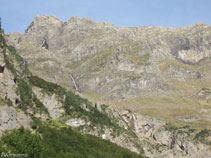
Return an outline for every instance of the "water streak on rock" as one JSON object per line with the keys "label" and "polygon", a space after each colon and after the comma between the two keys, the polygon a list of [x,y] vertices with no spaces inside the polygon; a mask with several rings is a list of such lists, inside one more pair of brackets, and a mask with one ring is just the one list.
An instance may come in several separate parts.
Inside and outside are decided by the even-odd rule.
{"label": "water streak on rock", "polygon": [[76,91],[80,90],[79,89],[73,75],[70,73],[70,76],[72,80]]}
{"label": "water streak on rock", "polygon": [[134,125],[136,133],[138,133],[138,129],[137,122],[135,115],[133,114],[132,116],[134,121]]}

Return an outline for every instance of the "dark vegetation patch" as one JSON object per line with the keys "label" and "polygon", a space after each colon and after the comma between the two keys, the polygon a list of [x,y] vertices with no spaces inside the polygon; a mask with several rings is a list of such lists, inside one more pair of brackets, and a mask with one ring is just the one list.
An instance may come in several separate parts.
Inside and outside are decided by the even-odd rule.
{"label": "dark vegetation patch", "polygon": [[205,129],[202,130],[196,134],[194,139],[197,141],[199,141],[206,144],[211,146],[211,130]]}
{"label": "dark vegetation patch", "polygon": [[195,129],[194,129],[187,125],[185,126],[179,127],[175,126],[170,123],[166,123],[164,126],[165,130],[172,132],[171,133],[186,134],[189,136],[195,132]]}

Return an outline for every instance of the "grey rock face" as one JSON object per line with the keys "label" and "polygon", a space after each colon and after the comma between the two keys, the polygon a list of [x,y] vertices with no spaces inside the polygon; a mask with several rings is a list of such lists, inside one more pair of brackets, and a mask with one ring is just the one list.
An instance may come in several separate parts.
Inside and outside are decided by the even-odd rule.
{"label": "grey rock face", "polygon": [[[138,114],[135,114],[137,118],[137,125],[139,130],[137,134],[139,138],[140,139],[147,138],[149,143],[153,146],[152,144],[159,146],[160,145],[158,151],[151,149],[154,152],[147,152],[147,149],[145,150],[145,154],[150,157],[169,157],[171,154],[171,157],[175,158],[180,157],[186,157],[190,158],[201,157],[203,158],[210,157],[211,153],[209,149],[210,148],[209,146],[199,142],[197,144],[194,140],[191,135],[194,133],[191,133],[189,129],[176,129],[165,127],[169,125],[167,125],[161,120],[155,118],[143,116]],[[130,112],[126,110],[121,112],[120,113],[122,117],[123,117],[126,122],[130,122],[133,118],[134,114]],[[150,146],[148,143],[148,149],[149,151]],[[130,127],[135,131],[135,128]],[[161,152],[157,153],[156,152],[160,151]]]}
{"label": "grey rock face", "polygon": [[197,93],[197,97],[202,98],[207,98],[207,99],[211,98],[211,90],[207,88],[204,88],[202,89]]}
{"label": "grey rock face", "polygon": [[[69,21],[63,22],[58,19],[54,16],[37,16],[23,35],[15,33],[8,36],[8,42],[16,47],[19,51],[27,60],[32,71],[50,81],[57,82],[62,85],[68,86],[72,82],[68,77],[69,71],[73,72],[80,87],[81,91],[94,91],[101,95],[107,101],[113,100],[118,101],[122,98],[128,98],[139,95],[142,92],[147,91],[155,94],[169,90],[168,83],[165,78],[171,77],[173,80],[184,81],[194,78],[198,79],[205,78],[211,74],[202,74],[196,70],[188,69],[193,66],[189,64],[196,64],[210,57],[211,57],[211,26],[199,23],[183,28],[146,27],[137,27],[133,28],[125,27],[115,27],[109,23],[99,23],[95,22],[89,18],[80,19],[76,17],[71,17]],[[35,62],[39,62],[38,66]],[[48,74],[45,73],[47,70]]]}
{"label": "grey rock face", "polygon": [[15,128],[20,128],[22,125],[24,128],[28,128],[30,127],[30,123],[31,121],[30,117],[26,116],[24,113],[16,112],[16,109],[12,107],[2,106],[0,106],[0,135],[1,135],[3,131],[8,130],[17,129]]}
{"label": "grey rock face", "polygon": [[[14,81],[14,77],[12,73],[6,68],[3,54],[2,51],[4,51],[0,48],[0,69],[3,71],[0,71],[0,136],[1,136],[3,131],[10,130],[14,129],[19,128],[22,126],[26,128],[29,128],[30,126],[31,118],[22,112],[19,111],[14,108],[17,107],[19,96],[17,96],[16,91],[17,86],[15,82]],[[6,102],[8,99],[10,100],[12,105],[14,105],[14,107],[8,107],[10,106],[6,105]],[[3,69],[1,69],[2,66]]]}
{"label": "grey rock face", "polygon": [[48,110],[49,113],[51,118],[56,119],[62,116],[62,113],[63,115],[65,111],[64,110],[62,107],[62,103],[58,101],[55,94],[51,95],[46,94],[41,92],[41,89],[37,88],[38,87],[33,87],[33,91],[38,98]]}
{"label": "grey rock face", "polygon": [[72,119],[68,120],[64,123],[67,125],[68,125],[72,127],[78,127],[86,124],[84,120],[80,119]]}

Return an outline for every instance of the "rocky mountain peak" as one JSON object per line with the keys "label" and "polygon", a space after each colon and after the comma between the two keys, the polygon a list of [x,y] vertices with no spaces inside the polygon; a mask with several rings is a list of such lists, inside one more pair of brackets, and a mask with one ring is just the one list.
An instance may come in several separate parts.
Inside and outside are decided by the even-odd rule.
{"label": "rocky mountain peak", "polygon": [[96,22],[94,22],[90,17],[80,18],[76,17],[78,16],[71,16],[69,20],[63,24],[67,24],[63,26],[66,27],[70,30],[72,29],[76,29],[79,28],[84,30],[85,29],[89,29],[93,27],[96,27]]}
{"label": "rocky mountain peak", "polygon": [[197,23],[191,25],[189,26],[196,27],[205,27],[210,26],[206,24],[201,22],[195,22]]}
{"label": "rocky mountain peak", "polygon": [[32,31],[32,30],[36,30],[41,29],[41,30],[46,29],[53,27],[57,27],[61,26],[63,22],[61,21],[54,15],[49,16],[45,15],[39,15],[35,17],[35,18],[26,30],[25,32],[28,33]]}
{"label": "rocky mountain peak", "polygon": [[68,22],[72,23],[70,22],[78,22],[76,21],[81,20],[76,16],[71,16],[68,21]]}
{"label": "rocky mountain peak", "polygon": [[49,15],[51,16],[45,15],[37,15],[34,20],[34,21],[38,21],[42,22],[49,21],[47,22],[57,21],[62,22],[54,15]]}
{"label": "rocky mountain peak", "polygon": [[86,17],[82,18],[81,19],[76,16],[71,16],[69,20],[68,21],[69,23],[80,22],[86,22],[95,23],[90,17]]}

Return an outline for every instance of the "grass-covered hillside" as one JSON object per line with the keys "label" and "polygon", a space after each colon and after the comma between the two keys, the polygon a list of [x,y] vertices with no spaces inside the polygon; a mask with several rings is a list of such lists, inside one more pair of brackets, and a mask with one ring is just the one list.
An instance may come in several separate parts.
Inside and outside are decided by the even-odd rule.
{"label": "grass-covered hillside", "polygon": [[34,158],[92,158],[142,158],[143,156],[138,155],[129,151],[129,150],[122,148],[114,144],[96,137],[89,135],[83,135],[75,131],[70,128],[65,128],[59,129],[51,128],[47,126],[43,126],[38,128],[36,133],[32,134],[29,130],[22,128],[6,133],[1,139],[0,144],[0,153],[4,152],[5,154],[9,152],[15,154],[27,154],[27,157]]}

